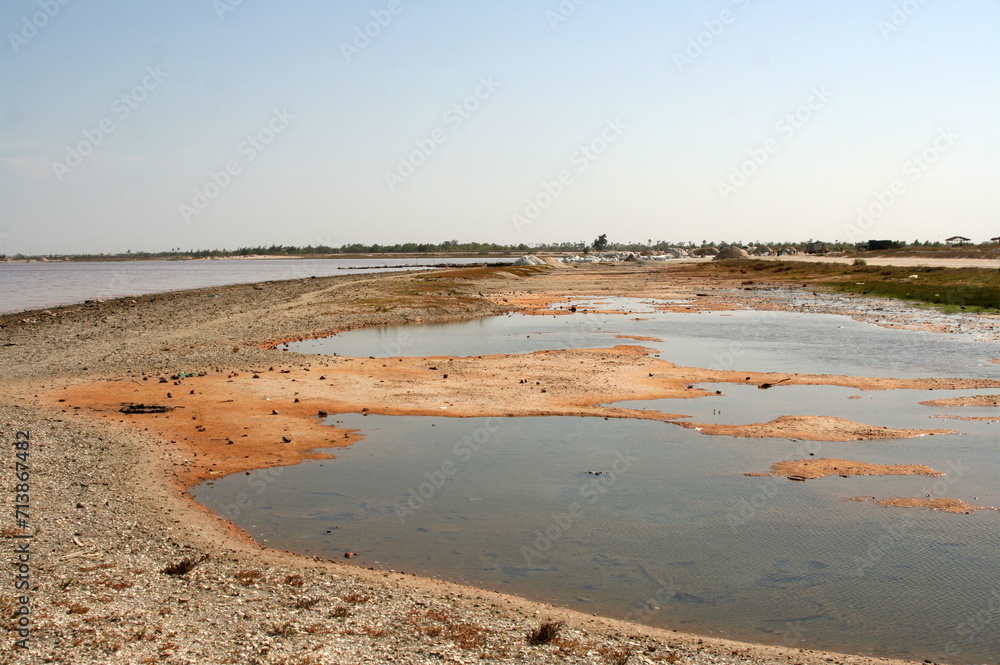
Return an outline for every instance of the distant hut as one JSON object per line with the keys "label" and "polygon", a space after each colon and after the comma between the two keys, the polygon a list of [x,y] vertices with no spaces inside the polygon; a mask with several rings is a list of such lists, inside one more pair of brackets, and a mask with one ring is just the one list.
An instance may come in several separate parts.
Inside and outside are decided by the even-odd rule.
{"label": "distant hut", "polygon": [[770,256],[774,254],[774,252],[769,246],[765,245],[760,245],[755,248],[752,253],[755,256]]}
{"label": "distant hut", "polygon": [[781,256],[794,255],[798,254],[798,250],[793,247],[789,246],[785,246],[778,251],[778,255]]}
{"label": "distant hut", "polygon": [[962,246],[970,243],[972,241],[970,239],[962,236],[953,236],[944,240],[948,245],[953,246]]}

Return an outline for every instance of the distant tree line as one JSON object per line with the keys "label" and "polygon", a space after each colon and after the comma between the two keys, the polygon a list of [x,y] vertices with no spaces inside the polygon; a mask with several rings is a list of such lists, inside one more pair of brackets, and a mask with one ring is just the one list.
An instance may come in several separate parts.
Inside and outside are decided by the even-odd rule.
{"label": "distant tree line", "polygon": [[[179,247],[160,252],[128,251],[121,253],[82,254],[68,255],[80,260],[137,259],[148,259],[182,257],[201,258],[268,255],[272,256],[339,255],[375,254],[408,254],[412,255],[445,253],[478,255],[501,254],[523,254],[537,252],[577,252],[614,250],[623,251],[666,250],[674,246],[690,250],[705,247],[721,247],[725,245],[735,245],[743,247],[766,245],[776,250],[783,247],[790,247],[801,250],[814,241],[800,242],[768,242],[756,241],[745,243],[741,240],[733,242],[720,242],[704,240],[699,244],[692,242],[672,242],[661,240],[614,242],[608,240],[606,233],[591,242],[577,241],[555,243],[507,244],[449,241],[437,243],[405,243],[390,245],[353,243],[335,247],[323,244],[302,246],[280,245],[241,247],[233,250],[221,249],[195,249],[183,250]],[[945,243],[916,240],[912,242],[891,241],[894,249],[942,248],[949,247]],[[826,243],[829,250],[850,252],[865,248],[866,243],[853,243],[835,241]],[[19,254],[8,257],[16,260],[42,257]],[[7,254],[0,254],[0,261],[8,258]],[[67,255],[46,255],[47,259]],[[966,250],[976,245],[965,245]]]}

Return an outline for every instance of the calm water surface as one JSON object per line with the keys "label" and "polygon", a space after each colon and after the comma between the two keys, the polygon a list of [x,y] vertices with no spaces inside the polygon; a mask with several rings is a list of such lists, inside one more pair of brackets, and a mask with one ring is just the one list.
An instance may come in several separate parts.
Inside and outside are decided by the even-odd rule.
{"label": "calm water surface", "polygon": [[[1000,356],[1000,346],[965,335],[889,329],[831,314],[745,311],[693,313],[658,312],[641,303],[628,303],[629,314],[581,314],[550,316],[509,315],[456,323],[407,325],[358,329],[321,339],[290,343],[281,347],[297,352],[362,357],[473,356],[571,348],[609,347],[618,344],[637,344],[657,350],[657,357],[679,365],[731,370],[840,374],[903,378],[930,377],[1000,378],[1000,366],[989,360]],[[634,341],[618,335],[643,336],[663,341]]]}
{"label": "calm water surface", "polygon": [[[334,558],[356,550],[359,564],[435,576],[646,623],[777,644],[962,663],[1000,663],[1000,512],[982,511],[967,515],[887,508],[849,497],[952,497],[1000,507],[1000,446],[998,425],[933,417],[995,414],[995,409],[922,407],[920,401],[984,391],[863,391],[829,386],[781,386],[766,390],[738,384],[711,384],[724,394],[696,399],[622,402],[617,405],[685,414],[700,422],[757,422],[786,414],[832,415],[877,425],[953,429],[957,433],[897,441],[815,442],[709,436],[666,423],[562,417],[504,419],[338,415],[326,422],[360,430],[364,439],[330,460],[230,477],[196,487],[196,497],[269,545]],[[680,364],[745,369],[892,376],[950,376],[1000,378],[1000,366],[987,362],[999,349],[963,336],[887,330],[835,316],[738,312],[727,315],[655,313],[492,318],[468,323],[357,331],[292,347],[359,356],[472,355],[632,343],[655,347],[663,359]],[[945,477],[834,477],[805,482],[745,476],[781,460],[811,455],[881,463],[922,463],[947,473]],[[635,342],[614,337],[619,334],[651,335],[664,342]]]}
{"label": "calm water surface", "polygon": [[513,259],[481,258],[440,259],[431,257],[424,259],[269,259],[168,261],[164,260],[138,261],[23,263],[0,264],[0,313],[42,308],[77,303],[86,300],[233,284],[371,272],[371,266],[382,270],[403,269],[409,266],[433,264],[443,262],[459,264],[514,261]]}

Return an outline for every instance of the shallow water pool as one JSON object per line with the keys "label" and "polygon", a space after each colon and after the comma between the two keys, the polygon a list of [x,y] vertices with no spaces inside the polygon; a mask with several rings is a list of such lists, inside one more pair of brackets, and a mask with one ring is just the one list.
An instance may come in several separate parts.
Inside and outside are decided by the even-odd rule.
{"label": "shallow water pool", "polygon": [[[360,430],[364,439],[328,460],[228,477],[194,489],[198,499],[268,545],[335,559],[356,551],[358,564],[435,576],[603,614],[696,632],[800,647],[962,663],[1000,661],[1000,511],[957,514],[883,507],[851,497],[947,497],[1000,507],[1000,425],[938,417],[993,415],[997,409],[923,406],[919,401],[988,391],[861,391],[842,387],[779,385],[770,389],[727,383],[701,385],[724,393],[695,399],[618,402],[616,406],[686,414],[697,423],[758,423],[783,415],[831,415],[876,426],[956,430],[952,433],[904,440],[819,442],[711,436],[664,422],[560,417],[506,419],[338,415],[326,422]],[[359,330],[320,340],[290,344],[291,350],[365,357],[477,355],[641,343],[676,364],[727,369],[908,377],[1000,378],[997,347],[962,335],[890,330],[832,315],[748,312],[686,314],[658,312],[648,303],[605,300],[628,313],[498,317],[462,323]],[[767,471],[774,462],[813,456],[881,463],[927,464],[945,477],[827,477],[805,482],[743,474]],[[651,337],[661,341],[622,340],[619,335]]]}
{"label": "shallow water pool", "polygon": [[[1000,346],[963,335],[883,328],[839,315],[749,311],[686,313],[656,311],[651,304],[630,303],[647,309],[618,314],[510,315],[453,323],[376,327],[352,330],[326,338],[289,343],[278,347],[301,353],[365,357],[468,356],[530,352],[542,350],[609,347],[618,344],[635,344],[655,349],[660,358],[679,365],[732,370],[841,374],[900,378],[931,377],[1000,378],[1000,366],[989,360],[1000,356]],[[632,340],[619,335],[646,337],[662,341]]]}
{"label": "shallow water pool", "polygon": [[[945,652],[963,618],[987,606],[1000,581],[1000,513],[989,511],[958,515],[896,509],[845,500],[860,495],[917,496],[943,489],[946,496],[1000,505],[995,479],[1000,476],[995,441],[975,432],[902,441],[832,443],[707,436],[666,423],[558,417],[506,419],[361,416],[352,414],[329,418],[361,430],[365,438],[350,448],[336,450],[337,459],[230,477],[196,489],[196,497],[271,546],[337,559],[346,551],[359,552],[356,563],[438,577],[652,624],[757,641],[924,659]],[[742,475],[748,471],[766,471],[772,462],[811,453],[878,463],[909,461],[945,471],[946,477],[825,478],[804,483]],[[1000,651],[996,632],[984,631],[962,644],[958,662],[983,662]],[[233,514],[241,492],[251,503]]]}

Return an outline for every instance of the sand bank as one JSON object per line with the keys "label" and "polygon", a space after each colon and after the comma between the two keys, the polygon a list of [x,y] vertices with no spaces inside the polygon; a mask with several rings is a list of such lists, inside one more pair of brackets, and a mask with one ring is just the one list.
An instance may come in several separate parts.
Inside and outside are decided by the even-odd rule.
{"label": "sand bank", "polygon": [[[623,344],[609,349],[568,350],[463,358],[314,358],[312,367],[261,366],[243,371],[206,372],[204,376],[148,375],[139,378],[84,381],[38,392],[38,398],[53,406],[145,432],[176,447],[170,463],[179,488],[244,470],[294,464],[330,456],[313,450],[349,445],[358,439],[357,433],[323,425],[319,414],[356,413],[463,417],[578,416],[659,420],[711,435],[837,441],[909,438],[951,432],[946,429],[904,429],[873,426],[825,416],[785,416],[764,424],[716,425],[677,420],[686,415],[615,407],[614,402],[671,398],[691,399],[714,394],[712,390],[692,386],[723,382],[758,385],[783,381],[782,385],[839,385],[871,390],[902,388],[979,387],[984,381],[951,379],[899,379],[719,371],[677,366],[651,356],[648,348]],[[164,413],[121,413],[125,404],[156,405],[171,409]]]}
{"label": "sand bank", "polygon": [[1000,510],[994,507],[973,505],[959,499],[949,498],[922,499],[912,498],[896,498],[879,500],[874,497],[852,497],[851,500],[858,501],[873,501],[879,505],[912,508],[919,508],[958,514],[969,514],[978,510]]}
{"label": "sand bank", "polygon": [[804,480],[821,478],[836,475],[843,477],[849,477],[858,475],[875,476],[898,475],[917,475],[937,477],[946,475],[925,465],[913,464],[876,464],[833,458],[817,458],[811,459],[782,461],[772,466],[772,471],[768,474],[746,474],[750,475],[763,475],[784,476],[794,480]]}

